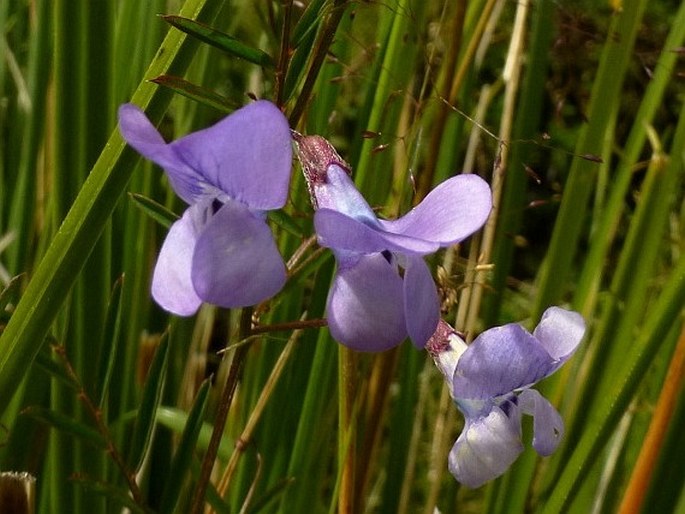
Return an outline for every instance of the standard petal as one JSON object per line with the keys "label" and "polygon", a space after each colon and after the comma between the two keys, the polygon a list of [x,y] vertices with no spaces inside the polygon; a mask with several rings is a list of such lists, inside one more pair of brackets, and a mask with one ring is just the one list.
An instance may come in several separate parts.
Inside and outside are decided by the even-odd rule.
{"label": "standard petal", "polygon": [[165,170],[175,192],[185,201],[190,204],[194,203],[206,189],[203,178],[176,155],[171,146],[166,144],[162,137],[143,112],[136,106],[132,104],[125,104],[119,107],[118,115],[120,132],[128,144],[146,158],[154,162]]}
{"label": "standard petal", "polygon": [[211,127],[188,135],[172,143],[171,147],[183,161],[203,175],[207,182],[254,210],[270,210],[282,207],[286,203],[292,162],[292,151],[290,129],[286,118],[275,105],[267,101],[258,101],[238,110]]}
{"label": "standard petal", "polygon": [[586,329],[584,320],[581,315],[576,312],[567,310],[557,307],[550,307],[544,313],[540,322],[533,333],[557,364],[553,371],[563,364],[575,351],[583,338]]}
{"label": "standard petal", "polygon": [[228,308],[233,308],[254,305],[275,295],[284,285],[286,278],[285,266],[276,246],[270,229],[263,219],[255,215],[240,203],[228,200],[212,217],[199,235],[192,262],[192,281],[198,296],[206,302]]}
{"label": "standard petal", "polygon": [[453,393],[456,398],[479,399],[492,398],[507,394],[517,389],[526,387],[538,381],[549,374],[549,370],[554,367],[554,362],[536,339],[519,325],[513,323],[487,330],[477,337],[460,358],[455,373],[453,383]]}
{"label": "standard petal", "polygon": [[422,202],[405,215],[395,221],[380,221],[384,228],[391,232],[438,243],[443,247],[459,242],[481,228],[487,219],[492,207],[491,191],[487,183],[477,175],[464,174],[449,179],[440,184],[425,197]]}
{"label": "standard petal", "polygon": [[564,434],[564,425],[562,417],[549,401],[542,396],[538,391],[532,389],[528,389],[521,392],[519,396],[519,401],[520,407],[523,413],[533,416],[534,420],[533,428],[534,432],[532,445],[539,454],[543,456],[551,455],[557,448]]}
{"label": "standard petal", "polygon": [[434,333],[440,320],[440,305],[436,287],[429,269],[422,257],[409,257],[404,276],[404,297],[405,315],[407,322],[407,331],[414,345],[419,349],[423,349],[428,341]]}
{"label": "standard petal", "polygon": [[187,209],[181,218],[172,225],[163,244],[154,270],[151,289],[153,298],[164,309],[176,315],[187,316],[194,314],[202,302],[196,293],[191,280],[191,272],[192,260],[198,234],[202,226],[204,213],[208,207],[208,203],[194,205]]}
{"label": "standard petal", "polygon": [[459,482],[470,488],[476,488],[503,474],[516,459],[524,449],[521,440],[520,413],[515,405],[511,404],[508,415],[498,407],[494,407],[487,415],[474,419],[466,418],[466,425],[449,454],[448,463],[449,470]]}
{"label": "standard petal", "polygon": [[319,208],[315,213],[314,222],[319,242],[323,246],[331,248],[363,253],[381,252],[387,250],[392,252],[411,253],[422,255],[435,252],[439,247],[436,243],[390,233],[346,215],[337,211],[325,208]]}
{"label": "standard petal", "polygon": [[353,349],[363,351],[382,351],[398,345],[407,336],[402,297],[402,281],[396,271],[380,253],[368,256],[361,256],[354,264],[340,263],[327,300],[327,315],[329,328],[332,336],[339,342]]}

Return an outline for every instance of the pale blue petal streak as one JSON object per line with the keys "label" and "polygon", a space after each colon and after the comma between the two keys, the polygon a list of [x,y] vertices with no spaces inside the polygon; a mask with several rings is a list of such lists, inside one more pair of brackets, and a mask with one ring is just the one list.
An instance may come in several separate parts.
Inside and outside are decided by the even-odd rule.
{"label": "pale blue petal streak", "polygon": [[203,230],[208,209],[212,208],[210,200],[193,205],[186,210],[181,218],[172,225],[161,248],[153,274],[151,291],[154,299],[163,309],[180,316],[189,316],[195,313],[202,302],[195,291],[191,278],[191,267],[198,235]]}
{"label": "pale blue petal streak", "polygon": [[464,429],[454,445],[449,455],[448,464],[449,470],[459,482],[470,488],[476,488],[493,479],[503,474],[516,459],[524,449],[521,441],[520,412],[514,403],[510,405],[508,414],[498,407],[494,406],[490,411],[477,418],[466,417]]}

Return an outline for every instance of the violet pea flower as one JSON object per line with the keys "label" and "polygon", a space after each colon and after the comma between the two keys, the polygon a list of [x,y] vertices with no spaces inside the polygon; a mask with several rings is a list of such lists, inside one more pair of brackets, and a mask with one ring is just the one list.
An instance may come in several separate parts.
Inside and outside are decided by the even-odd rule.
{"label": "violet pea flower", "polygon": [[503,474],[523,450],[521,427],[522,413],[533,416],[533,448],[542,456],[552,455],[564,434],[563,420],[551,403],[530,387],[553,373],[571,357],[584,337],[585,322],[578,313],[557,307],[551,307],[545,311],[540,322],[532,334],[516,323],[490,329],[480,335],[468,346],[451,327],[442,320],[427,347],[447,382],[453,399],[465,418],[464,428],[450,452],[448,460],[449,470],[459,482],[474,489]]}
{"label": "violet pea flower", "polygon": [[236,111],[211,127],[190,134],[167,144],[142,111],[131,103],[119,107],[119,129],[126,142],[144,156],[164,169],[174,190],[189,206],[178,221],[173,223],[163,244],[153,273],[152,294],[157,303],[168,312],[183,316],[193,315],[203,301],[227,308],[254,305],[276,294],[284,286],[286,270],[266,221],[266,211],[281,208],[286,202],[292,162],[292,146],[289,126],[285,117],[275,105],[267,101],[257,101]]}
{"label": "violet pea flower", "polygon": [[353,349],[364,351],[382,351],[397,345],[409,336],[417,348],[423,348],[437,327],[439,319],[439,297],[429,269],[422,257],[461,241],[482,227],[490,212],[492,204],[490,188],[484,180],[473,174],[460,175],[444,181],[426,196],[421,203],[401,218],[394,220],[378,219],[349,176],[349,168],[326,140],[318,136],[295,135],[297,150],[316,210],[314,222],[319,244],[332,249],[337,261],[337,269],[327,301],[327,316],[330,332],[334,339]]}

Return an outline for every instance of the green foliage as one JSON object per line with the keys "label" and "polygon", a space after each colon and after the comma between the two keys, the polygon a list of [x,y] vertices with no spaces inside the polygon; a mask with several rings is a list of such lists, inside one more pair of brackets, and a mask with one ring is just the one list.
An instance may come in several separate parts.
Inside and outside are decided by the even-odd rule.
{"label": "green foliage", "polygon": [[[616,512],[646,451],[655,467],[638,486],[646,495],[630,512],[683,511],[683,395],[672,395],[673,410],[668,432],[653,448],[643,449],[658,397],[668,394],[667,368],[678,359],[685,301],[684,223],[685,112],[681,73],[685,30],[685,3],[627,0],[600,3],[394,0],[389,2],[201,0],[169,1],[12,0],[0,3],[0,335],[0,468],[37,474],[39,512],[109,512],[125,506],[136,512],[201,512],[194,499],[214,429],[220,436],[206,500],[219,512],[435,512]],[[542,387],[564,416],[566,431],[561,448],[544,460],[528,448],[506,476],[475,492],[460,488],[446,470],[446,458],[462,424],[432,363],[408,344],[381,355],[341,353],[321,321],[334,266],[332,255],[314,242],[308,193],[295,165],[288,205],[268,217],[290,270],[287,285],[274,299],[241,314],[204,306],[193,319],[170,319],[149,298],[150,278],[160,243],[181,207],[159,169],[144,163],[124,144],[116,128],[117,105],[130,101],[141,107],[169,140],[205,126],[249,101],[248,95],[275,100],[299,133],[325,135],[350,165],[357,185],[382,216],[396,217],[418,202],[434,184],[462,170],[479,173],[492,183],[497,208],[483,234],[430,260],[441,291],[444,317],[472,337],[488,326],[524,319],[533,322],[549,304],[565,304],[582,312],[591,330],[575,359]],[[237,380],[225,425],[216,419],[227,377]]]}

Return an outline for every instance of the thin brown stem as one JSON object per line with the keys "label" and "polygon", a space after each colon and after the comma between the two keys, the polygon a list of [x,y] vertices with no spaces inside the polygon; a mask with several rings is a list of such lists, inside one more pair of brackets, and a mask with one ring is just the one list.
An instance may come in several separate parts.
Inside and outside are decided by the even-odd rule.
{"label": "thin brown stem", "polygon": [[295,106],[292,111],[289,118],[290,126],[295,128],[303,113],[312,91],[320,70],[334,37],[335,33],[345,11],[344,6],[348,0],[334,0],[332,9],[319,36],[315,47],[314,56],[302,89],[299,94]]}
{"label": "thin brown stem", "polygon": [[275,90],[276,103],[279,107],[283,107],[284,97],[284,88],[285,78],[287,74],[288,60],[290,53],[290,44],[289,42],[293,0],[285,0],[283,4],[283,21],[281,35],[281,41],[279,57],[275,74]]}
{"label": "thin brown stem", "polygon": [[319,328],[327,326],[327,319],[313,319],[311,320],[302,320],[259,326],[252,328],[250,335],[274,332],[279,331],[286,331],[302,329]]}
{"label": "thin brown stem", "polygon": [[78,396],[94,420],[97,429],[104,439],[107,446],[107,451],[126,480],[133,499],[140,507],[147,511],[148,508],[142,494],[136,482],[135,473],[129,469],[124,459],[115,446],[108,427],[103,420],[102,411],[96,407],[94,403],[87,393],[66,355],[65,348],[60,345],[53,345],[53,350],[59,356],[63,363],[66,372],[70,379],[76,387],[78,391]]}
{"label": "thin brown stem", "polygon": [[[209,444],[203,460],[199,478],[195,489],[190,512],[194,514],[201,514],[205,503],[205,495],[215,461],[234,394],[249,346],[245,345],[240,345],[235,348],[229,371],[219,403]],[[239,340],[246,338],[249,334],[252,315],[252,308],[243,308],[241,315],[239,330]]]}

